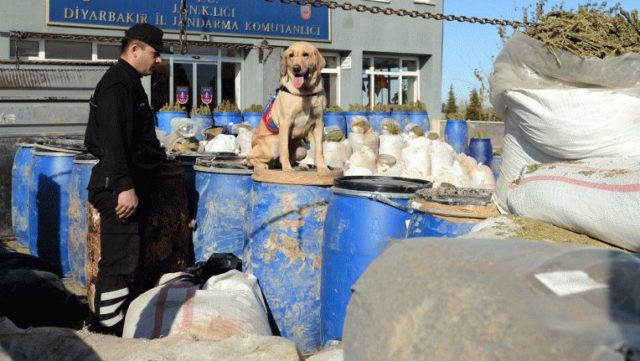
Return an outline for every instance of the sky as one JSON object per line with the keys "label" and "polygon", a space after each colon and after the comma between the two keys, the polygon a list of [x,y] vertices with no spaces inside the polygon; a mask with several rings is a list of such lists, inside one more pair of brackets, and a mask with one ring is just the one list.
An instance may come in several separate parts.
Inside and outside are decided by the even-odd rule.
{"label": "sky", "polygon": [[[442,103],[446,101],[448,95],[449,87],[453,85],[457,100],[468,99],[470,91],[474,88],[479,88],[480,84],[474,75],[474,69],[479,69],[482,75],[488,80],[493,67],[493,62],[502,47],[502,41],[499,36],[497,26],[444,21],[443,58]],[[489,1],[467,0],[444,0],[444,14],[461,15],[522,21],[523,8],[528,8],[532,14],[537,0],[493,0]],[[588,0],[548,0],[545,8],[548,9],[557,4],[564,2],[564,9],[575,9],[580,5],[586,4]],[[637,9],[640,4],[639,0],[614,0],[608,2],[609,6],[620,3],[625,10]]]}

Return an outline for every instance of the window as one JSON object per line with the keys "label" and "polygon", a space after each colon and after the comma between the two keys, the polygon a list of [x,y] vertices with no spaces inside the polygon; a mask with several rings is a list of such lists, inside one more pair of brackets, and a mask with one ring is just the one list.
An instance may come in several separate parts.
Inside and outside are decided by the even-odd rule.
{"label": "window", "polygon": [[321,72],[323,80],[323,83],[327,99],[327,105],[340,105],[340,58],[336,55],[323,55],[326,63],[325,67]]}
{"label": "window", "polygon": [[[20,57],[39,57],[39,41],[25,40],[18,41]],[[10,47],[10,57],[15,59],[16,55],[16,40],[11,40]]]}
{"label": "window", "polygon": [[92,60],[92,43],[88,42],[65,41],[55,40],[45,40],[45,58],[50,59],[62,59],[85,60]]}
{"label": "window", "polygon": [[376,104],[403,104],[415,101],[419,99],[419,83],[418,60],[414,58],[404,58],[389,56],[365,56],[363,60],[362,92],[363,104],[367,104],[371,109]]}
{"label": "window", "polygon": [[120,45],[108,44],[97,44],[96,55],[97,53],[97,59],[102,60],[115,60],[119,58],[120,54]]}

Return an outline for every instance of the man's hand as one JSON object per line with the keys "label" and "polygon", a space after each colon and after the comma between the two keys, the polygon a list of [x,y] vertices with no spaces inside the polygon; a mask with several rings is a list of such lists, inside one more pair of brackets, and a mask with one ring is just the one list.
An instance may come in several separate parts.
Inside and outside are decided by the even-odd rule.
{"label": "man's hand", "polygon": [[138,198],[136,194],[134,188],[124,191],[118,194],[117,204],[115,209],[117,216],[121,219],[126,219],[135,213],[136,209],[138,205]]}

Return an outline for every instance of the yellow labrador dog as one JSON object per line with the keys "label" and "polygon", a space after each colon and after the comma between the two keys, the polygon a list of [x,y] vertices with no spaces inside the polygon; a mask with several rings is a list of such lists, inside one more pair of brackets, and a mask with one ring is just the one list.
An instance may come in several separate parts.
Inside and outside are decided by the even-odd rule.
{"label": "yellow labrador dog", "polygon": [[300,159],[299,148],[303,139],[307,139],[313,143],[315,165],[320,172],[329,171],[323,160],[323,114],[327,102],[324,92],[322,78],[319,72],[325,67],[325,61],[319,51],[312,44],[305,42],[296,42],[283,52],[280,87],[263,113],[262,119],[252,138],[252,148],[247,157],[247,161],[257,169],[265,169],[274,164],[278,157],[282,170],[287,171],[292,170],[292,163]]}

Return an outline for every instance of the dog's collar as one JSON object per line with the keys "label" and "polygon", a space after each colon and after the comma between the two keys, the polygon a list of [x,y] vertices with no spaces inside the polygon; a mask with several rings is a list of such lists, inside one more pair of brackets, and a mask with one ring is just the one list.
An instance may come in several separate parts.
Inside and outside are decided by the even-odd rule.
{"label": "dog's collar", "polygon": [[322,94],[322,91],[310,94],[300,94],[292,93],[286,86],[282,85],[278,88],[277,92],[278,91],[283,91],[296,96],[305,97],[309,97],[318,95]]}

